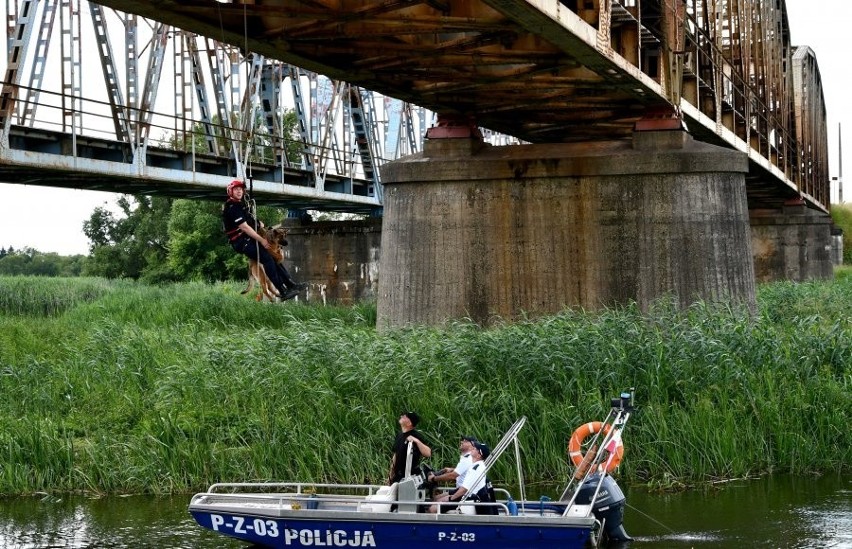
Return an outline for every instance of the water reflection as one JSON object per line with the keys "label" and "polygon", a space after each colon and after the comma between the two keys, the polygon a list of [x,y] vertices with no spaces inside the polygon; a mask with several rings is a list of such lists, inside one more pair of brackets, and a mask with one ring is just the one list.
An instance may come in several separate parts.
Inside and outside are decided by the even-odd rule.
{"label": "water reflection", "polygon": [[628,533],[635,538],[634,547],[757,548],[814,549],[820,548],[852,549],[852,477],[803,478],[779,476],[752,481],[736,481],[711,490],[664,495],[648,494],[638,490],[629,490],[625,524]]}
{"label": "water reflection", "polygon": [[187,511],[188,496],[161,498],[150,496],[96,498],[64,497],[31,497],[0,500],[0,548],[12,549],[73,548],[77,549],[149,547],[181,549],[244,548],[246,544],[228,540],[198,527]]}
{"label": "water reflection", "polygon": [[[807,478],[780,477],[729,483],[716,489],[675,494],[649,494],[640,490],[627,490],[628,508],[625,515],[625,528],[636,540],[628,546],[632,549],[656,548],[715,548],[852,549],[852,476],[841,477]],[[161,498],[150,496],[115,497],[96,499],[64,496],[0,499],[0,547],[8,549],[81,548],[131,548],[148,547],[182,549],[247,548],[245,544],[222,537],[198,527],[187,511],[189,496]]]}

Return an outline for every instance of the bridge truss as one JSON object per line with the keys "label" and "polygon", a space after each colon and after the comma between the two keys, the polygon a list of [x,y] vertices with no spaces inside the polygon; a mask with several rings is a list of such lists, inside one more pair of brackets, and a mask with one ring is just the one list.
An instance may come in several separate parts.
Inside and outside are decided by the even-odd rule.
{"label": "bridge truss", "polygon": [[[784,0],[435,0],[326,2],[309,0],[101,0],[95,5],[82,0],[6,0],[9,55],[0,103],[0,152],[6,155],[35,146],[32,123],[36,111],[52,104],[54,131],[72,136],[75,163],[107,146],[89,135],[94,127],[121,146],[120,160],[142,190],[150,193],[167,185],[145,186],[145,180],[167,181],[162,166],[191,167],[190,188],[203,179],[202,194],[225,175],[248,176],[261,183],[261,192],[364,210],[381,205],[380,168],[384,162],[416,150],[434,112],[472,117],[500,141],[553,142],[608,140],[628,137],[639,121],[662,108],[676,113],[698,139],[743,151],[751,161],[747,189],[750,209],[776,208],[793,199],[827,212],[830,199],[825,107],[817,60],[808,46],[792,46]],[[292,106],[298,123],[291,133],[281,106]],[[152,19],[102,9],[98,4]],[[109,44],[123,34],[123,49]],[[204,175],[217,170],[218,180],[204,180]],[[98,80],[103,93],[87,91]],[[164,20],[185,30],[153,21]],[[58,81],[56,92],[46,84]]]}
{"label": "bridge truss", "polygon": [[82,0],[6,0],[5,38],[8,53],[0,95],[0,177],[1,181],[133,193],[221,199],[223,186],[233,177],[248,180],[257,199],[294,209],[323,209],[375,214],[382,206],[380,168],[383,163],[420,150],[424,132],[435,116],[426,109],[251,52],[244,48]]}
{"label": "bridge truss", "polygon": [[824,101],[817,63],[810,48],[792,46],[784,0],[354,0],[349,2],[304,0],[99,0],[102,4],[154,18],[166,18],[174,24],[270,55],[425,107],[439,113],[475,119],[477,125],[530,142],[550,143],[628,138],[638,120],[664,108],[675,112],[696,138],[746,152],[752,168],[748,182],[749,208],[777,208],[790,200],[804,201],[816,209],[827,210],[830,199]]}

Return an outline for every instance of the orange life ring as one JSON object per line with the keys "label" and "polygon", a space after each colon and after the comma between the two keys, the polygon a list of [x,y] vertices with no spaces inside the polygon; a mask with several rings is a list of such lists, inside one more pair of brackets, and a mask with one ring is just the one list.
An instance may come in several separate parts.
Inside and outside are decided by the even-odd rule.
{"label": "orange life ring", "polygon": [[[579,467],[585,457],[582,450],[582,443],[589,435],[593,435],[602,431],[607,435],[611,429],[611,426],[598,421],[593,421],[580,426],[573,433],[569,441],[568,448],[569,455],[574,465]],[[610,472],[618,466],[623,456],[624,450],[623,443],[619,440],[617,445],[615,454],[609,462],[605,472]],[[600,464],[600,470],[603,470],[604,465]]]}

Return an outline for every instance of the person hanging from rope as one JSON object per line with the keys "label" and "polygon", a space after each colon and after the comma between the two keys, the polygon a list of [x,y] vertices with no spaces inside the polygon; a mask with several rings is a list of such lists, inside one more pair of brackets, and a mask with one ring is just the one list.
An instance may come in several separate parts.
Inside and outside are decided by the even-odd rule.
{"label": "person hanging from rope", "polygon": [[224,204],[222,212],[224,230],[234,251],[260,263],[263,267],[267,277],[277,291],[282,300],[291,299],[307,286],[297,283],[290,277],[289,273],[283,266],[279,267],[275,260],[268,251],[271,244],[257,232],[258,227],[263,227],[262,223],[256,220],[246,208],[243,200],[245,193],[245,183],[239,180],[234,180],[228,184],[226,191],[228,198]]}

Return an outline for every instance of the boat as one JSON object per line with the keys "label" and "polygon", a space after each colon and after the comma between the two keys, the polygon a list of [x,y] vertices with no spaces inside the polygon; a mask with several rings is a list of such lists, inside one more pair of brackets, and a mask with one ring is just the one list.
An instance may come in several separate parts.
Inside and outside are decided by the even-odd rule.
{"label": "boat", "polygon": [[[572,460],[577,467],[559,499],[526,500],[518,435],[527,419],[521,417],[506,433],[477,472],[485,475],[505,450],[513,444],[518,474],[517,500],[506,488],[494,487],[492,502],[463,498],[457,508],[428,513],[433,487],[427,482],[429,467],[411,475],[411,459],[407,464],[407,476],[390,486],[355,484],[329,484],[300,482],[218,483],[192,497],[188,510],[199,525],[214,532],[263,547],[325,547],[430,548],[445,544],[502,549],[541,547],[580,548],[630,540],[622,525],[625,496],[610,474],[623,452],[621,434],[633,408],[633,389],[612,400],[611,410],[604,421],[588,423],[577,429],[572,437]],[[582,443],[588,443],[584,453]]]}

